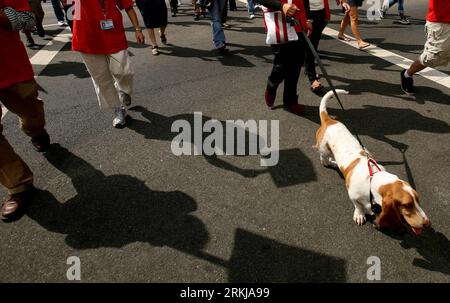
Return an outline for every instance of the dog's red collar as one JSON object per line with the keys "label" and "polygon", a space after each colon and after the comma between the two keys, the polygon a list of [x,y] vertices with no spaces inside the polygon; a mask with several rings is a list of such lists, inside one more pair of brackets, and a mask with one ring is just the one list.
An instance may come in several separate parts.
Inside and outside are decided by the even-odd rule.
{"label": "dog's red collar", "polygon": [[[369,158],[368,161],[368,165],[369,173],[370,177],[373,177],[374,174],[381,171],[381,169],[378,165],[376,161],[373,159]],[[373,170],[374,167],[378,170],[376,171]]]}
{"label": "dog's red collar", "polygon": [[[372,179],[374,175],[375,174],[382,171],[375,160],[371,158],[368,158],[368,162],[369,176],[370,176],[369,181],[369,191],[371,208],[374,214],[377,215],[381,213],[382,209],[381,210],[381,205],[377,204],[374,200],[374,197],[371,189],[372,185]],[[377,170],[378,171],[374,171],[374,166]]]}

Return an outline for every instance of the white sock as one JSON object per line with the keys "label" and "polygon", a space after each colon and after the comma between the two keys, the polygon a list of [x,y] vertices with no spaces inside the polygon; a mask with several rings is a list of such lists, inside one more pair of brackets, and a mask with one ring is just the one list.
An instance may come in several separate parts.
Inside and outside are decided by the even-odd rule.
{"label": "white sock", "polygon": [[404,75],[406,78],[410,78],[413,77],[409,75],[407,71],[408,70],[405,70]]}

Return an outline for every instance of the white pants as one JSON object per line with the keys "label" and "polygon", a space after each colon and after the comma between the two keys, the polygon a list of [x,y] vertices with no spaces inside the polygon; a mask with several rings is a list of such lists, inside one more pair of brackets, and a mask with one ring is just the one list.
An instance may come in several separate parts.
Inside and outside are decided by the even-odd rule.
{"label": "white pants", "polygon": [[86,67],[92,78],[98,99],[99,105],[101,109],[120,107],[122,104],[119,92],[123,92],[131,96],[134,73],[131,66],[128,50],[124,50],[117,53],[109,55],[97,55],[81,53],[83,59],[85,63]]}

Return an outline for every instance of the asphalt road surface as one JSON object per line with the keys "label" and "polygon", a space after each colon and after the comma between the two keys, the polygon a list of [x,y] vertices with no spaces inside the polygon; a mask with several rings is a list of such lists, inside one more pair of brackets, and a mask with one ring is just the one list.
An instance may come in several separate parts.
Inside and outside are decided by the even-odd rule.
{"label": "asphalt road surface", "polygon": [[[153,56],[148,45],[141,47],[136,44],[128,20],[126,24],[135,74],[135,91],[128,126],[122,129],[112,128],[112,113],[99,111],[91,80],[79,55],[71,51],[65,33],[57,25],[49,4],[45,5],[48,37],[35,40],[40,46],[30,51],[30,57],[41,56],[34,66],[40,84],[47,92],[40,95],[45,101],[48,130],[55,145],[50,153],[35,153],[28,140],[18,127],[17,117],[8,112],[2,120],[5,135],[34,172],[36,186],[41,190],[25,217],[14,223],[0,223],[0,282],[65,282],[69,256],[78,256],[81,262],[81,281],[86,282],[291,282],[311,281],[367,282],[368,258],[374,256],[381,260],[381,282],[450,282],[450,226],[448,217],[450,204],[450,91],[449,87],[420,76],[416,77],[416,97],[405,96],[399,88],[399,66],[325,35],[320,46],[321,56],[337,87],[349,90],[351,94],[343,98],[347,111],[342,113],[334,101],[329,104],[329,112],[356,129],[369,150],[392,172],[416,186],[423,206],[433,225],[420,236],[380,233],[369,223],[360,228],[352,221],[353,207],[347,195],[344,181],[336,171],[322,167],[313,146],[319,121],[318,112],[319,97],[310,92],[307,79],[303,74],[299,84],[300,102],[306,105],[306,117],[297,117],[279,108],[269,111],[264,104],[263,92],[273,57],[265,39],[261,14],[254,20],[249,20],[244,5],[240,2],[238,12],[230,12],[226,34],[231,54],[219,58],[212,50],[210,22],[206,19],[193,21],[191,5],[184,4],[176,18],[169,17],[168,37],[169,45],[162,47],[160,57]],[[176,156],[171,152],[172,122],[182,119],[193,122],[193,112],[202,112],[205,120],[280,120],[280,162],[274,167],[260,167],[260,156]],[[412,60],[421,53],[425,39],[424,25],[427,8],[423,0],[406,1],[406,13],[411,16],[412,25],[395,24],[395,7],[383,21],[368,21],[362,9],[361,31],[366,40],[383,49]],[[341,15],[333,2],[330,29],[337,29]],[[46,49],[56,50],[50,62]],[[449,67],[441,67],[444,76],[450,75]],[[399,150],[408,147],[404,156]],[[2,187],[0,196],[7,196]]]}

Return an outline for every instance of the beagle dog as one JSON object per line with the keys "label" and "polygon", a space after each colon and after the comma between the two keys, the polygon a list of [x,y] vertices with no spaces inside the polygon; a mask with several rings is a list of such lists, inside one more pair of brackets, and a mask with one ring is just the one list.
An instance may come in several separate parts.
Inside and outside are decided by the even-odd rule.
{"label": "beagle dog", "polygon": [[[375,226],[380,229],[400,229],[407,226],[418,236],[424,228],[430,226],[430,221],[419,204],[419,195],[408,183],[400,179],[395,175],[388,172],[380,165],[376,164],[371,155],[362,147],[358,141],[344,125],[329,116],[326,108],[328,100],[334,96],[332,90],[322,98],[320,106],[320,115],[321,125],[316,134],[317,143],[315,147],[319,150],[320,160],[323,165],[338,168],[344,176],[349,197],[353,203],[355,208],[353,218],[356,224],[363,225],[366,220],[366,215],[376,215]],[[381,206],[381,211],[378,215],[373,213],[371,205],[371,194],[374,203]],[[339,94],[349,94],[344,90],[335,90]]]}

